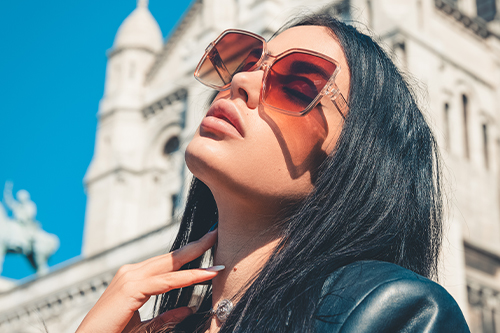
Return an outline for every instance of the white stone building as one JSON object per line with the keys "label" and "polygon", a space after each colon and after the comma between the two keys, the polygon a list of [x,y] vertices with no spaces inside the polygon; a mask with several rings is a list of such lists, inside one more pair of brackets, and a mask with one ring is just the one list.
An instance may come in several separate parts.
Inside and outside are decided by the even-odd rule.
{"label": "white stone building", "polygon": [[[446,167],[448,207],[448,223],[443,260],[441,282],[457,300],[474,332],[500,332],[500,12],[500,0],[337,0],[195,0],[174,33],[164,42],[158,25],[147,8],[147,1],[140,0],[137,7],[123,22],[109,51],[104,95],[99,105],[95,153],[85,178],[88,198],[82,256],[53,270],[48,275],[5,290],[0,295],[0,332],[40,332],[45,325],[50,333],[73,332],[121,265],[165,252],[176,230],[175,215],[182,205],[184,189],[190,178],[183,162],[183,152],[214,92],[195,82],[192,73],[205,48],[224,28],[238,27],[269,36],[287,20],[303,12],[327,11],[377,35],[402,69],[420,82],[423,104],[437,135]],[[147,306],[143,314],[151,312]]]}

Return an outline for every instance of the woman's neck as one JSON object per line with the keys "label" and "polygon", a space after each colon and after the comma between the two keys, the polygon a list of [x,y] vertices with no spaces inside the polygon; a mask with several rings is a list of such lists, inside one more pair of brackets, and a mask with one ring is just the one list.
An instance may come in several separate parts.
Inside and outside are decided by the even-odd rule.
{"label": "woman's neck", "polygon": [[252,280],[265,263],[279,241],[277,230],[272,227],[276,217],[265,213],[255,207],[250,207],[243,205],[239,205],[233,200],[229,201],[217,200],[219,216],[218,231],[218,241],[214,261],[214,265],[225,265],[225,269],[212,281],[212,304],[214,309],[222,299],[230,299],[237,303],[237,294],[247,288]]}

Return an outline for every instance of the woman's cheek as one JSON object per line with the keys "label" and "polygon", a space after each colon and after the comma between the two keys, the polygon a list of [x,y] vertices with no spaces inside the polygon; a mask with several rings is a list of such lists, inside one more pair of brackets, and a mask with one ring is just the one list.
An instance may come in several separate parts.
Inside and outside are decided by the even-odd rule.
{"label": "woman's cheek", "polygon": [[296,117],[272,111],[267,111],[268,121],[275,134],[286,157],[288,157],[293,167],[298,168],[306,167],[311,161],[315,159],[315,155],[321,148],[328,135],[328,127],[326,121],[322,116],[322,114],[315,109],[304,116]]}

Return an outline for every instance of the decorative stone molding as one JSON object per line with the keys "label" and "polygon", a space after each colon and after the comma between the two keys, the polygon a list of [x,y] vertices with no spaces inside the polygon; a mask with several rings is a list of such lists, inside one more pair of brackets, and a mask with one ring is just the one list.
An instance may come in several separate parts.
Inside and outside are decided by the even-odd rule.
{"label": "decorative stone molding", "polygon": [[149,118],[161,112],[169,106],[178,101],[182,102],[186,100],[188,93],[184,87],[178,90],[157,101],[142,109],[142,111],[144,118]]}
{"label": "decorative stone molding", "polygon": [[472,18],[468,16],[458,9],[455,3],[449,0],[435,0],[435,6],[441,11],[447,15],[453,18],[475,34],[484,39],[493,36],[500,39],[500,36],[495,33],[489,28],[487,23],[482,19],[478,17]]}
{"label": "decorative stone molding", "polygon": [[500,311],[500,292],[491,288],[482,285],[474,281],[467,281],[467,286],[469,298],[469,305],[483,308],[496,309],[496,311]]}
{"label": "decorative stone molding", "polygon": [[69,308],[73,306],[78,306],[81,302],[90,298],[93,300],[98,298],[106,288],[115,274],[115,269],[83,281],[82,281],[62,290],[58,291],[25,305],[20,306],[6,312],[0,313],[0,331],[9,326],[16,326],[17,323],[22,324],[29,322],[47,320],[58,316],[64,313],[65,309]]}
{"label": "decorative stone molding", "polygon": [[470,309],[471,321],[470,323],[472,331],[497,332],[500,328],[499,316],[500,310],[500,292],[490,287],[484,285],[474,280],[468,279],[467,283],[468,297]]}
{"label": "decorative stone molding", "polygon": [[156,53],[153,49],[145,47],[120,47],[118,48],[113,48],[107,51],[106,54],[108,58],[109,59],[125,50],[136,50],[143,51],[149,53],[153,55],[156,55]]}

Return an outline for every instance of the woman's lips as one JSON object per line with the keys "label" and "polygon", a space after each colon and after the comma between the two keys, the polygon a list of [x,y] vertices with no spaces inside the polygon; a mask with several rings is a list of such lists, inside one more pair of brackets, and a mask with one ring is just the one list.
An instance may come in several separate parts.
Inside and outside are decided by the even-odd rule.
{"label": "woman's lips", "polygon": [[241,118],[234,104],[228,100],[220,99],[212,104],[212,105],[208,111],[206,117],[202,120],[200,128],[210,131],[213,130],[224,133],[236,138],[240,138],[244,137],[244,133]]}

